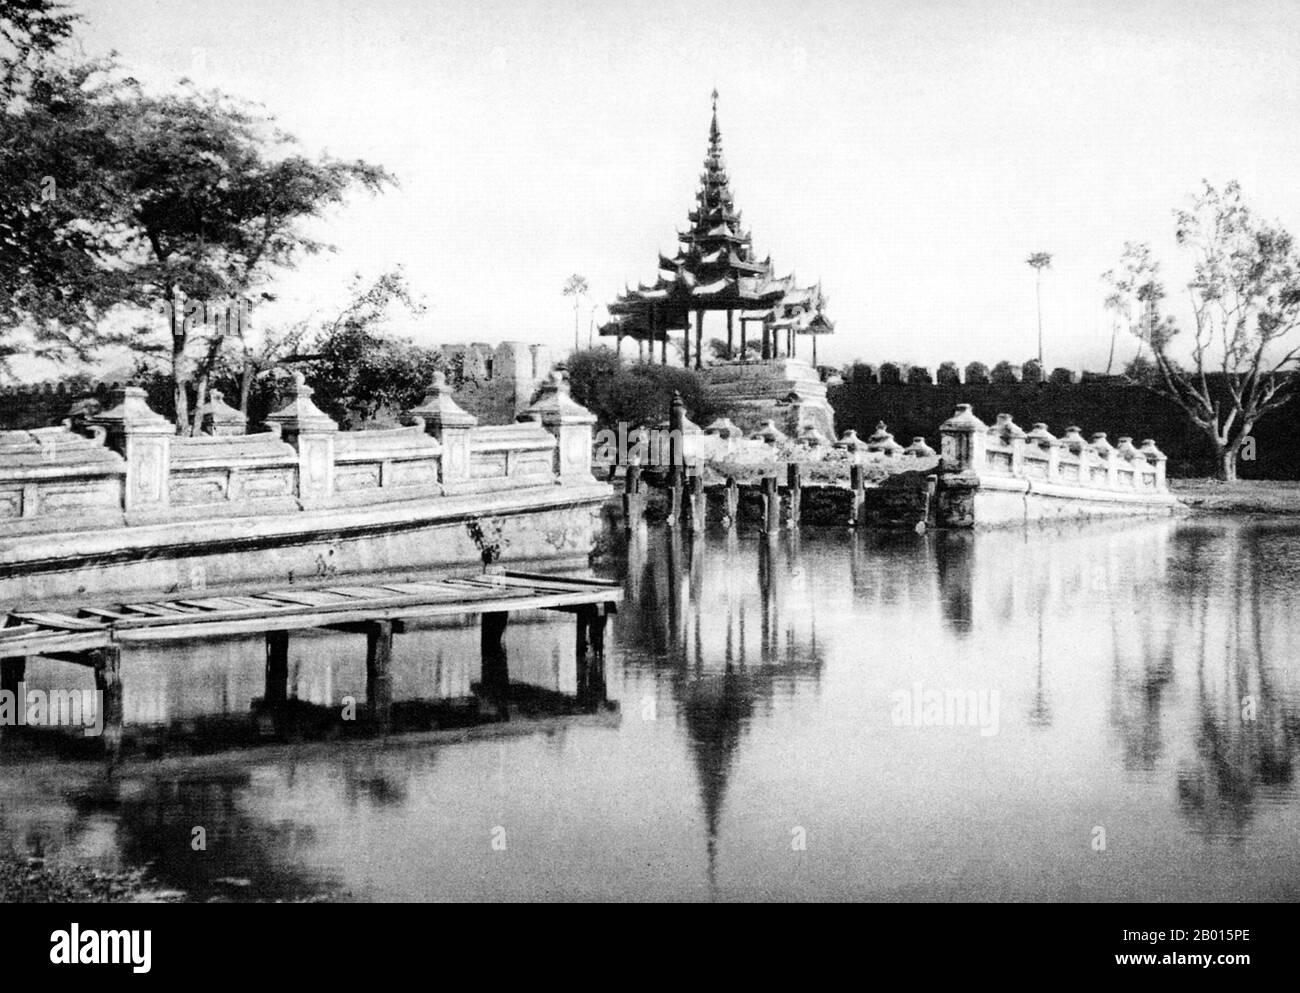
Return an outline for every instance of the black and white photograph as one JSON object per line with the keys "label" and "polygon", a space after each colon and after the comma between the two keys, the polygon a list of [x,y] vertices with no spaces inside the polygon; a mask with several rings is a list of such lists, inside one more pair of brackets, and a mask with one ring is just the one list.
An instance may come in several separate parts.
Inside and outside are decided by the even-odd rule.
{"label": "black and white photograph", "polygon": [[1300,5],[1290,0],[738,0],[607,3],[596,0],[0,0],[0,903],[64,908],[22,954],[43,964],[148,974],[162,932],[105,930],[91,920],[197,922],[201,905],[241,905],[270,927],[308,919],[297,904],[760,903],[1091,906],[1100,929],[1077,949],[1116,974],[1155,965],[1250,977],[1268,950],[1241,911],[1300,900],[1300,130]]}

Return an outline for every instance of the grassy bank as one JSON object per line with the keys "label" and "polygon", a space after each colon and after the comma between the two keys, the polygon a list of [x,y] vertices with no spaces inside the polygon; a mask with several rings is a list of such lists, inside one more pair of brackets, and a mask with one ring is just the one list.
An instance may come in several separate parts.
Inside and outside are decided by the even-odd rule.
{"label": "grassy bank", "polygon": [[1300,482],[1245,480],[1229,483],[1203,478],[1199,479],[1170,479],[1170,490],[1192,510],[1213,513],[1300,514]]}

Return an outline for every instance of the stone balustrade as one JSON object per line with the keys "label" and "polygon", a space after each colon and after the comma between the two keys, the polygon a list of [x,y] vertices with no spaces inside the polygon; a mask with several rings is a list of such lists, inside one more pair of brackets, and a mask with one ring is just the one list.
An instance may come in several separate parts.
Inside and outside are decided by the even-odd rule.
{"label": "stone balustrade", "polygon": [[1166,458],[1149,438],[1137,448],[1129,437],[1121,437],[1114,446],[1101,431],[1086,440],[1077,426],[1067,427],[1060,439],[1052,435],[1045,424],[1037,423],[1028,433],[1014,423],[1010,415],[1000,413],[992,426],[975,417],[969,404],[962,404],[940,428],[942,454],[945,471],[983,477],[1020,479],[1124,493],[1167,494]]}
{"label": "stone balustrade", "polygon": [[[267,418],[267,431],[248,435],[232,431],[194,437],[177,436],[171,423],[148,408],[142,388],[115,387],[107,409],[77,431],[70,426],[0,432],[0,535],[85,529],[211,517],[248,516],[367,505],[480,492],[504,492],[533,487],[591,483],[591,433],[594,417],[570,398],[567,385],[557,373],[542,387],[540,399],[513,425],[483,426],[454,403],[444,377],[439,374],[426,401],[407,415],[409,426],[385,430],[344,432],[312,402],[312,390],[297,376],[280,408]],[[218,430],[231,420],[218,396],[213,406]]]}

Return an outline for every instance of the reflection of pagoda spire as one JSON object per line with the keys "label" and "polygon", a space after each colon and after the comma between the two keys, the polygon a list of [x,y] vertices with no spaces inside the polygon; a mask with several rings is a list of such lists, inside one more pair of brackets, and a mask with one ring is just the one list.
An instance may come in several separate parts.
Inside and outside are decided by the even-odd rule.
{"label": "reflection of pagoda spire", "polygon": [[[800,601],[797,609],[783,610],[782,598],[796,592],[780,580],[780,570],[805,567],[796,555],[784,556],[768,540],[743,544],[732,534],[725,544],[708,539],[683,542],[681,534],[668,529],[648,544],[640,604],[629,602],[619,617],[620,635],[626,644],[643,643],[654,651],[626,656],[628,665],[649,664],[667,681],[697,774],[711,891],[715,885],[723,806],[739,748],[749,726],[771,713],[771,701],[778,693],[795,694],[810,675],[815,686],[824,663],[820,648],[804,623],[786,625],[786,648],[777,653],[782,613],[794,621],[811,618],[811,604]],[[753,608],[754,585],[734,579],[755,574],[750,549],[756,549],[762,637],[757,649],[747,627],[760,621]]]}
{"label": "reflection of pagoda spire", "polygon": [[704,675],[682,687],[680,706],[699,780],[699,792],[705,818],[710,887],[717,883],[714,877],[720,818],[731,770],[745,727],[753,714],[754,690],[749,676],[729,666],[723,673]]}

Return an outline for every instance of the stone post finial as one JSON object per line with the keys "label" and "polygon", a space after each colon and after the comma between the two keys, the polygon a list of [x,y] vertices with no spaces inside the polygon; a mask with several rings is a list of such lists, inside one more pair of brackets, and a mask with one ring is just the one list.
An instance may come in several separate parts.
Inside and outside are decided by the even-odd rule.
{"label": "stone post finial", "polygon": [[1106,486],[1112,490],[1118,487],[1118,459],[1115,448],[1109,443],[1105,432],[1096,432],[1092,435],[1090,446],[1097,455],[1106,471]]}
{"label": "stone post finial", "polygon": [[208,402],[205,407],[202,419],[203,430],[208,434],[220,436],[242,435],[246,433],[247,417],[240,411],[225,403],[222,391],[215,389],[210,389]]}
{"label": "stone post finial", "polygon": [[439,370],[434,373],[428,394],[419,406],[407,412],[405,416],[422,424],[426,433],[437,440],[441,446],[440,467],[441,481],[445,490],[452,491],[470,481],[470,435],[479,420],[459,406],[453,398],[445,372]]}
{"label": "stone post finial", "polygon": [[280,431],[281,438],[297,450],[299,456],[298,495],[304,506],[318,505],[332,498],[334,491],[334,436],[338,431],[338,425],[311,401],[315,391],[307,385],[303,373],[295,370],[290,384],[286,390],[286,404],[266,418],[267,424]]}
{"label": "stone post finial", "polygon": [[940,426],[941,447],[944,469],[954,472],[977,471],[985,467],[985,441],[989,427],[975,415],[970,404],[958,404],[953,415]]}
{"label": "stone post finial", "polygon": [[108,446],[123,456],[126,462],[126,471],[123,507],[128,513],[135,510],[162,509],[169,505],[171,439],[175,436],[175,426],[147,406],[145,389],[137,386],[118,386],[111,391],[108,409],[91,418],[90,423],[104,430]]}
{"label": "stone post finial", "polygon": [[592,473],[592,429],[596,421],[596,416],[572,399],[564,376],[557,370],[553,370],[539,391],[538,399],[521,415],[540,421],[542,427],[557,438],[555,470],[562,481],[594,481]]}
{"label": "stone post finial", "polygon": [[1167,456],[1158,449],[1153,439],[1144,439],[1139,450],[1156,468],[1156,486],[1158,490],[1164,492],[1167,488],[1166,470],[1167,466]]}

